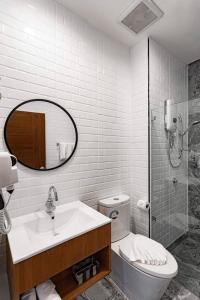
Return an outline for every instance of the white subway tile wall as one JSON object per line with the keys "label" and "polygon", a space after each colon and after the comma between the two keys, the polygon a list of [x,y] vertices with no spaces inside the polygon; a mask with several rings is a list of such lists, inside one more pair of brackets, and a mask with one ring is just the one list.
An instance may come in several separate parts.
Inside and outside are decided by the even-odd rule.
{"label": "white subway tile wall", "polygon": [[[112,40],[104,34],[93,28],[86,22],[55,1],[47,0],[1,0],[0,6],[0,90],[2,97],[0,101],[0,150],[6,150],[3,138],[3,128],[6,117],[13,107],[23,101],[36,98],[43,98],[57,102],[70,112],[78,127],[79,141],[77,150],[73,158],[64,166],[57,170],[45,173],[31,170],[19,165],[19,181],[9,206],[9,211],[12,216],[16,216],[34,211],[43,207],[46,200],[49,186],[54,183],[58,191],[59,204],[77,200],[80,200],[96,208],[99,199],[123,192],[130,193],[131,182],[130,169],[131,110],[130,55],[128,48]],[[0,246],[0,257],[4,255],[5,248]]]}
{"label": "white subway tile wall", "polygon": [[[187,129],[188,119],[187,84],[187,66],[179,61],[171,54],[154,40],[150,39],[150,97],[151,117],[156,119],[151,122],[151,216],[156,217],[156,222],[151,222],[151,234],[152,238],[168,246],[180,236],[187,231],[188,225],[188,191],[187,183],[188,179],[187,170],[187,151],[183,151],[183,160],[181,165],[177,168],[172,168],[169,161],[167,149],[168,149],[167,136],[164,127],[164,100],[169,99],[174,99],[174,110],[176,110],[177,114],[181,114],[183,121],[183,128]],[[187,139],[185,135],[184,140],[184,148],[187,149]],[[174,177],[179,181],[175,186],[172,181]]]}
{"label": "white subway tile wall", "polygon": [[131,52],[132,82],[132,97],[133,109],[132,108],[131,146],[131,211],[133,231],[148,236],[149,234],[149,213],[137,208],[137,201],[140,199],[148,199],[148,39],[144,39],[134,47]]}
{"label": "white subway tile wall", "polygon": [[[124,192],[131,195],[131,219],[133,232],[149,235],[149,215],[136,207],[138,199],[148,199],[148,40],[144,39],[132,49],[131,56],[129,49],[92,27],[85,21],[54,0],[1,0],[0,5],[0,92],[2,96],[0,103],[0,150],[6,150],[3,138],[3,129],[6,118],[13,107],[25,100],[37,98],[49,99],[58,103],[68,110],[77,124],[79,135],[79,141],[77,150],[73,158],[62,168],[47,173],[34,171],[19,165],[19,182],[9,206],[9,211],[12,216],[16,216],[34,211],[43,208],[47,197],[47,192],[50,185],[54,184],[58,190],[59,204],[80,200],[96,208],[99,199],[112,196]],[[151,93],[152,105],[160,106],[164,99],[172,96],[179,102],[184,101],[186,96],[186,88],[185,84],[186,76],[185,66],[177,61],[155,42],[150,41],[151,51],[150,61],[152,76],[150,87]],[[161,240],[166,244],[177,236],[176,230],[167,229],[158,227],[156,238],[165,237]],[[176,227],[172,212],[179,212],[180,197],[176,199],[172,197],[169,216]],[[4,257],[5,251],[4,243],[0,235],[0,261]],[[161,185],[167,174],[168,178],[172,177],[167,164],[168,173],[162,173],[160,183]],[[164,204],[161,200],[160,205],[158,220],[163,210]],[[179,173],[185,179],[182,165]],[[159,158],[161,150],[159,145],[156,150]],[[182,194],[183,208],[187,199]]]}

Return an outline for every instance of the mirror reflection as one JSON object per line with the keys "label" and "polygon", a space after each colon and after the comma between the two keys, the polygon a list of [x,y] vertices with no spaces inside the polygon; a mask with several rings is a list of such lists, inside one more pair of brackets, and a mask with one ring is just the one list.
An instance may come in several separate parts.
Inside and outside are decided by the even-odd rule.
{"label": "mirror reflection", "polygon": [[64,108],[53,102],[46,100],[29,100],[16,107],[11,113],[6,121],[4,135],[5,133],[5,141],[10,152],[16,156],[21,163],[28,167],[38,170],[47,170],[56,168],[67,162],[72,156],[75,150],[77,143],[77,130],[74,121],[69,113]]}

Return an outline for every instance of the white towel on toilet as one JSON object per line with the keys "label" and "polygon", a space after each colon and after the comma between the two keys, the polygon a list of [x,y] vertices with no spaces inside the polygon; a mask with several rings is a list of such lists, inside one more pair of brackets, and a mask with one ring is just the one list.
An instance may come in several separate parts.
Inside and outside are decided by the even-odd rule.
{"label": "white towel on toilet", "polygon": [[131,239],[126,239],[120,243],[120,252],[123,257],[128,261],[131,262],[135,262],[137,261],[144,264],[159,265],[163,265],[167,263],[167,252],[165,248],[159,243],[142,235],[137,234]]}
{"label": "white towel on toilet", "polygon": [[49,280],[45,282],[40,284],[36,287],[37,295],[39,299],[40,300],[61,300],[60,296],[58,294],[55,289],[55,286],[51,280]]}

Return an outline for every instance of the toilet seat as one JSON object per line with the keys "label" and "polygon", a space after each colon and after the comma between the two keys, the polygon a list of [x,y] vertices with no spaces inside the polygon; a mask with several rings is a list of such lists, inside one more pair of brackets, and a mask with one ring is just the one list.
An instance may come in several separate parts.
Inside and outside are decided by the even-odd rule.
{"label": "toilet seat", "polygon": [[131,263],[123,257],[121,256],[119,248],[120,248],[120,242],[124,242],[125,238],[127,243],[127,241],[132,241],[134,237],[134,233],[129,233],[126,237],[116,242],[112,243],[112,250],[114,251],[120,256],[127,261],[127,263],[133,267],[135,267],[145,273],[156,277],[163,278],[171,278],[175,276],[176,276],[178,270],[178,266],[176,261],[172,254],[170,253],[166,250],[167,254],[167,263],[164,265],[158,265],[160,266],[155,265],[151,265],[145,264],[138,262],[133,262]]}

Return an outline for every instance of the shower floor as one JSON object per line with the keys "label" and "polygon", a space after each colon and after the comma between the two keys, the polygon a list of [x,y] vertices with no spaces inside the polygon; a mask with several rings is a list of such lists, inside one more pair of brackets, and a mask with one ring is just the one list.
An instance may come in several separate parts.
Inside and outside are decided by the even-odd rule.
{"label": "shower floor", "polygon": [[170,299],[176,300],[180,299],[195,300],[200,299],[200,235],[189,232],[183,236],[171,245],[168,249],[174,256],[176,258],[179,268],[178,274],[171,283],[162,299],[163,300],[172,300]]}

